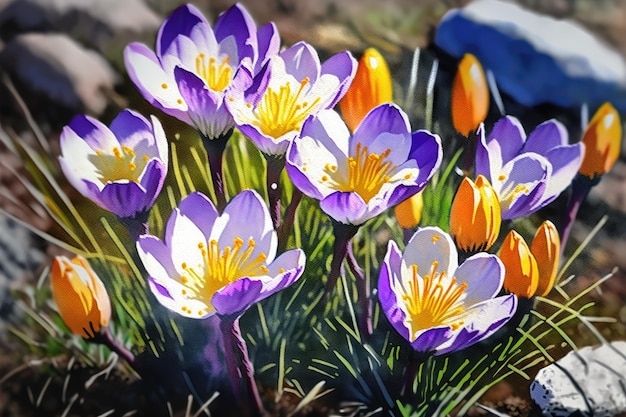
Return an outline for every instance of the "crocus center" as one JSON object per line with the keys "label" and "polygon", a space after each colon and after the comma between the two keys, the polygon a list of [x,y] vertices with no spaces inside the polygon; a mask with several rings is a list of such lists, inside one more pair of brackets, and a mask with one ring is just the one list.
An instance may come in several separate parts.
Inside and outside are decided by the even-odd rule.
{"label": "crocus center", "polygon": [[[247,243],[242,238],[236,237],[232,245],[220,248],[217,240],[212,240],[207,243],[201,241],[196,245],[202,255],[203,263],[195,266],[184,263],[181,266],[184,273],[181,278],[181,283],[183,284],[182,295],[189,298],[203,300],[205,305],[210,305],[210,300],[217,291],[241,278],[245,277],[265,275],[269,272],[265,262],[268,255],[262,252],[253,257],[255,246],[255,240],[250,238]],[[184,312],[191,313],[188,306],[181,306]],[[200,316],[205,314],[204,310],[197,311]]]}
{"label": "crocus center", "polygon": [[323,175],[321,179],[324,182],[330,179],[334,180],[333,188],[343,192],[354,192],[360,195],[367,204],[380,190],[384,184],[388,182],[396,168],[390,161],[386,160],[391,150],[388,148],[383,152],[379,154],[370,152],[367,146],[357,143],[355,155],[348,158],[347,163],[347,175],[342,176],[337,170],[336,166],[327,164],[324,171],[329,175]]}
{"label": "crocus center", "polygon": [[206,83],[211,90],[220,92],[225,90],[232,80],[233,76],[233,70],[229,63],[230,60],[228,56],[224,57],[220,62],[214,57],[207,57],[203,52],[197,55],[195,62],[196,64],[196,72]]}
{"label": "crocus center", "polygon": [[459,300],[467,287],[466,283],[458,284],[456,278],[446,280],[446,273],[437,271],[438,263],[434,261],[428,274],[423,277],[421,286],[418,277],[418,265],[412,265],[412,280],[407,292],[402,296],[407,308],[412,337],[415,340],[418,331],[439,326],[450,326],[454,331],[463,324],[462,316],[465,311],[464,304]]}
{"label": "crocus center", "polygon": [[111,155],[100,150],[96,150],[96,155],[88,157],[94,165],[101,182],[104,184],[111,182],[126,180],[135,182],[139,182],[139,177],[142,173],[146,164],[150,158],[146,155],[140,158],[138,158],[133,149],[127,146],[113,147]]}
{"label": "crocus center", "polygon": [[264,134],[273,138],[278,138],[289,132],[295,132],[299,131],[305,119],[309,116],[320,101],[320,97],[317,97],[311,102],[305,100],[305,96],[307,87],[310,82],[308,77],[300,82],[297,88],[293,88],[292,83],[288,83],[281,85],[277,91],[271,88],[267,89],[254,112],[255,119],[251,122],[260,129]]}

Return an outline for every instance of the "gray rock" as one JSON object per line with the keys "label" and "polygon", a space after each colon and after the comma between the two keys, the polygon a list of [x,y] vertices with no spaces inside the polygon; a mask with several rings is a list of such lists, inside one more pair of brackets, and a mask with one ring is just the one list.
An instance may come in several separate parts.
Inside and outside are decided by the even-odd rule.
{"label": "gray rock", "polygon": [[121,62],[121,53],[124,46],[132,40],[146,40],[151,39],[161,23],[162,19],[141,0],[16,0],[8,1],[4,0],[4,8],[0,3],[0,27],[9,27],[18,33],[33,31],[48,31],[66,33],[75,39],[79,39],[89,47],[97,50],[109,58]]}
{"label": "gray rock", "polygon": [[107,104],[107,91],[112,91],[117,76],[108,63],[98,53],[86,49],[64,34],[43,34],[31,33],[17,36],[6,45],[5,49],[0,52],[0,64],[26,88],[47,98],[53,103],[57,103],[66,107],[73,112],[85,112],[97,115],[104,111]]}
{"label": "gray rock", "polygon": [[499,88],[523,105],[532,106],[543,103],[550,103],[569,108],[579,107],[585,101],[592,108],[596,108],[605,101],[610,101],[622,112],[626,112],[626,64],[620,55],[576,23],[540,15],[522,8],[512,3],[495,0],[477,0],[463,8],[451,10],[444,17],[436,30],[435,43],[448,53],[459,59],[466,52],[473,53],[485,67],[493,71]]}
{"label": "gray rock", "polygon": [[540,370],[530,388],[532,398],[546,417],[590,416],[599,417],[611,417],[626,411],[626,341],[617,341],[595,347],[586,347],[570,353],[556,362]]}

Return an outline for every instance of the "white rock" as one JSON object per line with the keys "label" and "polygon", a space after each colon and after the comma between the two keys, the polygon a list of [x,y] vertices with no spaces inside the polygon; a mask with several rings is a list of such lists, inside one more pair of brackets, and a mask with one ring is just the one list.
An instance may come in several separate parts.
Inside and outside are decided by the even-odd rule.
{"label": "white rock", "polygon": [[22,84],[33,91],[47,96],[51,102],[60,104],[77,112],[85,112],[97,115],[103,111],[107,104],[106,90],[112,91],[117,76],[108,63],[96,52],[85,49],[66,35],[58,34],[44,34],[32,33],[18,36],[9,42],[0,54],[0,63],[12,76],[17,77]]}
{"label": "white rock", "polygon": [[477,0],[460,9],[453,9],[444,16],[437,29],[435,43],[454,57],[460,58],[466,52],[473,53],[485,67],[493,72],[500,88],[522,104],[531,106],[546,102],[575,108],[586,102],[594,109],[605,101],[610,101],[623,112],[626,111],[626,64],[620,55],[575,22],[560,20],[534,13],[512,3],[496,0]]}
{"label": "white rock", "polygon": [[586,347],[570,353],[556,362],[540,370],[530,388],[532,398],[546,417],[566,417],[578,412],[576,415],[600,417],[610,417],[626,411],[626,341],[617,341],[594,348]]}

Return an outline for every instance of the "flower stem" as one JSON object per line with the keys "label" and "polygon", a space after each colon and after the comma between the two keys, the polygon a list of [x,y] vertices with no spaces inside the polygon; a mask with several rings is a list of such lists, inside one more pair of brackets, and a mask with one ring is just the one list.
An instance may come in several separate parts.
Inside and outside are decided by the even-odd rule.
{"label": "flower stem", "polygon": [[430,355],[428,353],[411,350],[409,356],[405,370],[403,386],[400,393],[401,399],[406,403],[412,402],[413,392],[413,385],[422,364],[426,362]]}
{"label": "flower stem", "polygon": [[464,151],[462,159],[462,170],[465,176],[470,176],[473,169],[474,165],[477,143],[477,136],[475,131],[471,131],[466,139]]}
{"label": "flower stem", "polygon": [[271,155],[265,155],[267,164],[266,181],[270,214],[273,224],[275,230],[278,230],[281,224],[281,203],[280,199],[281,195],[280,178],[283,169],[285,165],[285,161],[283,157],[279,157]]}
{"label": "flower stem", "polygon": [[599,177],[596,179],[590,179],[587,177],[579,174],[574,178],[570,195],[567,203],[565,215],[560,229],[561,233],[561,257],[563,256],[564,250],[579,209],[592,187],[599,182]]}
{"label": "flower stem", "polygon": [[360,313],[358,317],[358,323],[360,334],[366,342],[372,334],[372,303],[370,295],[370,286],[369,277],[367,277],[359,266],[353,253],[352,245],[348,245],[347,250],[347,260],[351,271],[356,279],[358,303],[359,303]]}
{"label": "flower stem", "polygon": [[217,138],[209,138],[201,134],[202,142],[207,154],[212,183],[216,198],[216,203],[218,211],[222,212],[226,204],[225,187],[223,177],[223,157],[228,140],[231,136],[233,131],[230,130]]}
{"label": "flower stem", "polygon": [[303,195],[301,191],[294,187],[291,201],[290,202],[286,209],[285,216],[284,220],[280,227],[278,231],[279,247],[279,253],[284,251],[286,247],[288,238],[294,223],[295,217],[296,212]]}
{"label": "flower stem", "polygon": [[241,416],[260,416],[263,412],[262,402],[254,379],[254,371],[248,355],[246,344],[241,334],[239,323],[239,317],[233,318],[225,317],[221,317],[220,324],[220,328],[223,336],[224,346],[224,352],[229,376],[236,400],[237,398],[241,405]]}
{"label": "flower stem", "polygon": [[138,368],[136,359],[132,352],[131,352],[115,339],[112,336],[108,328],[109,327],[102,327],[99,332],[96,332],[92,338],[86,340],[91,343],[101,344],[109,348],[113,352],[123,359],[139,374],[141,374]]}
{"label": "flower stem", "polygon": [[358,226],[345,224],[339,222],[333,221],[333,229],[335,237],[333,256],[331,263],[331,268],[328,275],[325,295],[323,304],[326,304],[335,287],[341,271],[341,265],[346,256],[350,242],[358,230]]}

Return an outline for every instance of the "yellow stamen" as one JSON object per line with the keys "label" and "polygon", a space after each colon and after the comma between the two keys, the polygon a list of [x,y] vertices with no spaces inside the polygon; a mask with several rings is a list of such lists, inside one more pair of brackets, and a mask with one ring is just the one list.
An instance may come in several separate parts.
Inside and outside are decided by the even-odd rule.
{"label": "yellow stamen", "polygon": [[139,178],[150,158],[146,155],[138,158],[133,149],[125,145],[121,147],[115,146],[108,153],[102,150],[95,150],[95,155],[88,156],[90,161],[96,168],[96,171],[100,179],[103,184],[121,180],[127,180],[139,183]]}
{"label": "yellow stamen", "polygon": [[227,56],[223,58],[218,65],[216,57],[209,57],[207,61],[205,53],[199,53],[196,58],[196,72],[206,83],[209,88],[219,92],[224,91],[231,81],[233,77],[233,70],[229,63],[230,58]]}
{"label": "yellow stamen", "polygon": [[[445,283],[446,271],[438,272],[438,261],[433,261],[429,274],[424,276],[422,280],[418,279],[418,265],[412,265],[412,278],[408,291],[402,297],[406,304],[412,337],[416,338],[418,331],[438,326],[447,325],[453,329],[457,329],[464,323],[461,319],[465,311],[465,307],[459,300],[467,287],[466,283],[458,284],[455,277]],[[423,285],[420,287],[420,280]]]}
{"label": "yellow stamen", "polygon": [[380,154],[370,153],[368,147],[357,142],[355,155],[348,158],[347,167],[347,178],[342,178],[337,171],[336,166],[327,164],[325,168],[326,172],[333,178],[334,182],[333,188],[340,191],[347,192],[355,192],[361,196],[367,204],[374,196],[376,196],[384,184],[389,181],[396,168],[391,162],[386,160],[392,150],[388,148]]}
{"label": "yellow stamen", "polygon": [[277,92],[269,87],[254,111],[255,119],[251,122],[265,134],[273,138],[278,138],[289,132],[300,130],[302,124],[320,102],[320,98],[318,97],[310,103],[306,101],[300,102],[306,87],[310,81],[308,77],[301,81],[297,89],[292,91],[292,84],[288,83],[280,86]]}

